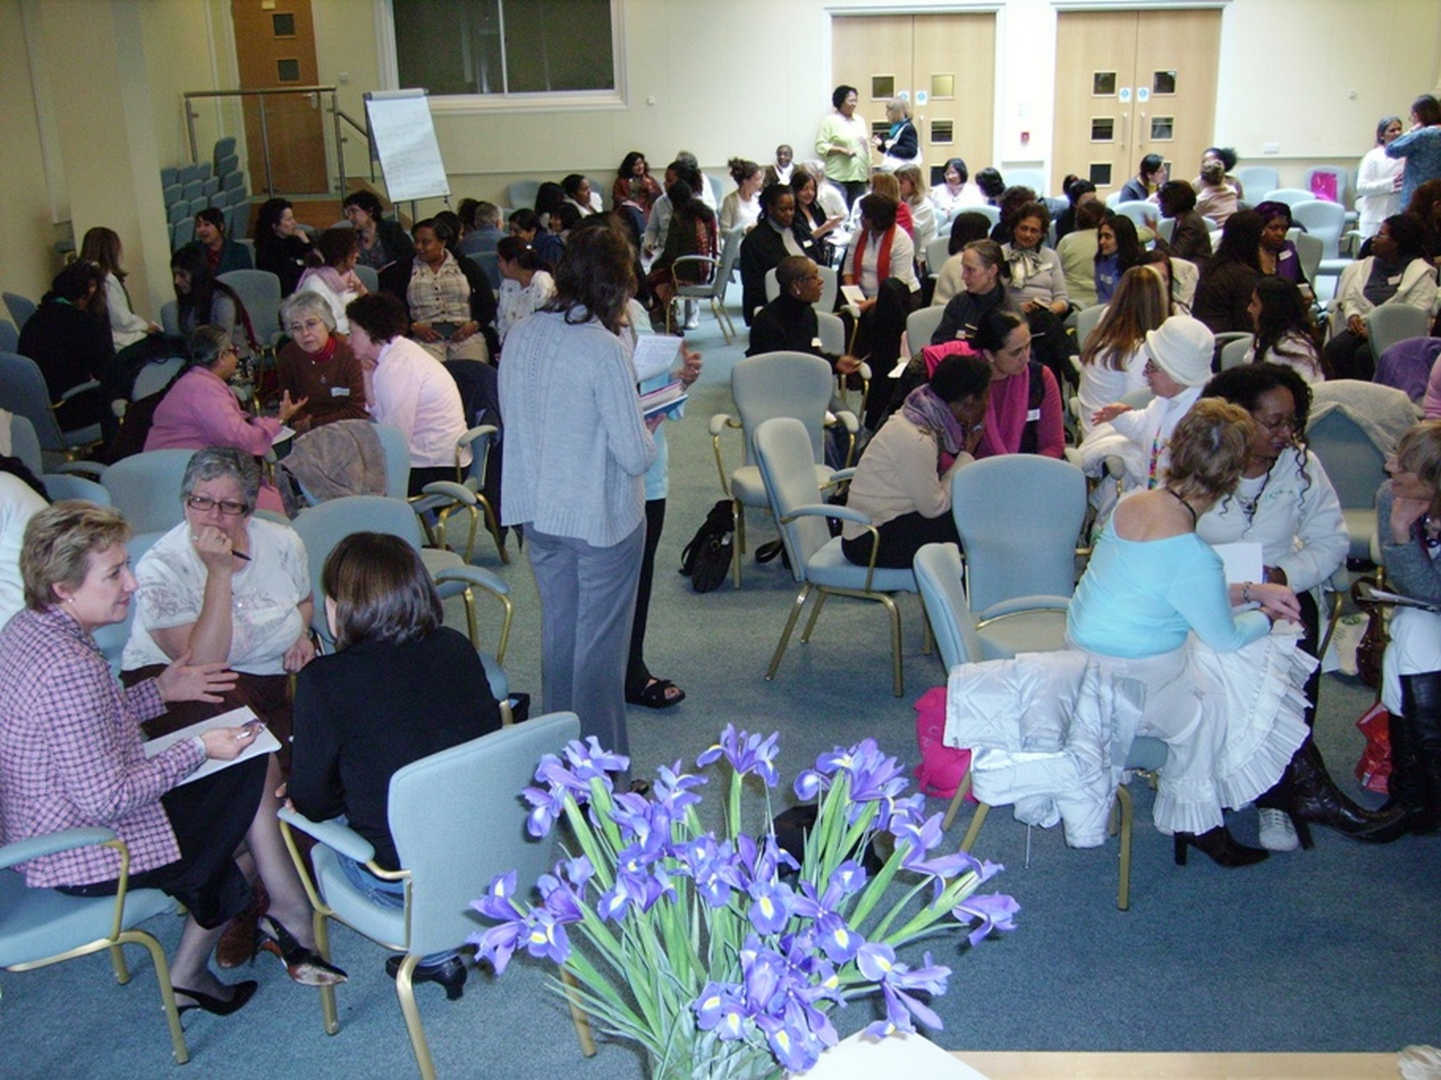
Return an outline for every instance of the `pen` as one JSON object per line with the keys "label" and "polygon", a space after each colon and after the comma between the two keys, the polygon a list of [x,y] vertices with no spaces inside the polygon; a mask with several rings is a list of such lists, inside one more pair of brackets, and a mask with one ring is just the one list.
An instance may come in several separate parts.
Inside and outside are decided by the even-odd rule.
{"label": "pen", "polygon": [[236,550],[232,550],[231,554],[235,557],[239,558],[245,561],[252,561],[251,556],[243,552]]}

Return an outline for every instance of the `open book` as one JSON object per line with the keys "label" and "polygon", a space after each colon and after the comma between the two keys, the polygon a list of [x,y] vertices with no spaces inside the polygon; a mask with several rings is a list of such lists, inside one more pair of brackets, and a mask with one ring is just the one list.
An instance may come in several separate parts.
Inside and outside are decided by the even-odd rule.
{"label": "open book", "polygon": [[[152,758],[177,743],[216,728],[242,726],[258,719],[250,708],[243,706],[238,708],[145,742],[142,748],[147,758]],[[193,772],[180,781],[177,786],[188,784],[231,766],[260,755],[278,751],[281,747],[274,735],[262,726],[259,736],[237,757],[228,761],[208,758]]]}

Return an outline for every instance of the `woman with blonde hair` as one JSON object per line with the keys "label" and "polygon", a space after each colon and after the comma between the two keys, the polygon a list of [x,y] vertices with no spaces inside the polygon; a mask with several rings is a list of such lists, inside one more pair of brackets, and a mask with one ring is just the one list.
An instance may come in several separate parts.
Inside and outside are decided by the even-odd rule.
{"label": "woman with blonde hair", "polygon": [[895,170],[901,204],[907,206],[913,221],[912,235],[918,259],[924,262],[926,246],[937,236],[937,226],[935,212],[929,198],[920,167],[915,164],[905,164]]}
{"label": "woman with blonde hair", "polygon": [[[1177,425],[1171,439],[1169,468],[1162,486],[1123,498],[1108,522],[1068,608],[1067,635],[1127,694],[1140,702],[1141,712],[1134,734],[1161,738],[1169,747],[1152,816],[1158,830],[1174,836],[1175,862],[1184,866],[1188,846],[1195,846],[1222,866],[1244,866],[1267,858],[1267,851],[1238,844],[1227,831],[1222,809],[1239,807],[1272,788],[1307,735],[1301,686],[1316,661],[1297,650],[1298,635],[1269,633],[1275,621],[1297,622],[1301,613],[1294,592],[1284,583],[1227,585],[1220,557],[1195,534],[1197,519],[1235,490],[1254,442],[1254,420],[1242,407],[1216,399],[1201,399]],[[1237,604],[1259,605],[1233,616]]]}
{"label": "woman with blonde hair", "polygon": [[1165,287],[1160,274],[1152,265],[1131,267],[1122,275],[1115,294],[1096,327],[1082,345],[1080,356],[1081,370],[1078,393],[1082,438],[1097,424],[1096,413],[1106,405],[1119,401],[1128,394],[1146,387],[1144,369],[1147,358],[1146,333],[1159,328],[1169,315]]}
{"label": "woman with blonde hair", "polygon": [[882,153],[881,170],[894,171],[905,165],[920,165],[922,160],[916,128],[912,121],[909,103],[906,99],[898,97],[890,100],[886,107],[886,117],[891,125],[887,136],[873,136],[873,143]]}

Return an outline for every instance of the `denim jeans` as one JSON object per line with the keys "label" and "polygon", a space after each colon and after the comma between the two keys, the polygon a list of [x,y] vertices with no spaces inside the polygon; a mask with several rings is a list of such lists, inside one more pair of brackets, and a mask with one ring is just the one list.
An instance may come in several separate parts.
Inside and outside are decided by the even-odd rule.
{"label": "denim jeans", "polygon": [[[364,894],[367,900],[379,906],[400,910],[404,909],[404,882],[380,879],[369,872],[363,864],[337,853],[339,866],[349,882]],[[422,957],[421,966],[437,966],[457,955],[458,950],[447,950]]]}

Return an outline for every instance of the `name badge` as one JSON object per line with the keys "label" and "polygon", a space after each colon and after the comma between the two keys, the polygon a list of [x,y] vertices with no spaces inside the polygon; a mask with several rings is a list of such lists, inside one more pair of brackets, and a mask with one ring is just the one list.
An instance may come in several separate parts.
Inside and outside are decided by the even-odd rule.
{"label": "name badge", "polygon": [[1039,407],[1035,409],[1032,409],[1027,412],[1026,421],[1029,422],[1038,422],[1041,418],[1041,411]]}
{"label": "name badge", "polygon": [[811,347],[818,350],[822,347],[822,343],[820,337],[813,337],[811,341]]}
{"label": "name badge", "polygon": [[1387,283],[1393,285],[1399,285],[1402,276],[1399,274],[1387,277]]}
{"label": "name badge", "polygon": [[340,387],[332,387],[330,391],[332,397],[346,397],[350,396],[350,391],[348,387]]}

